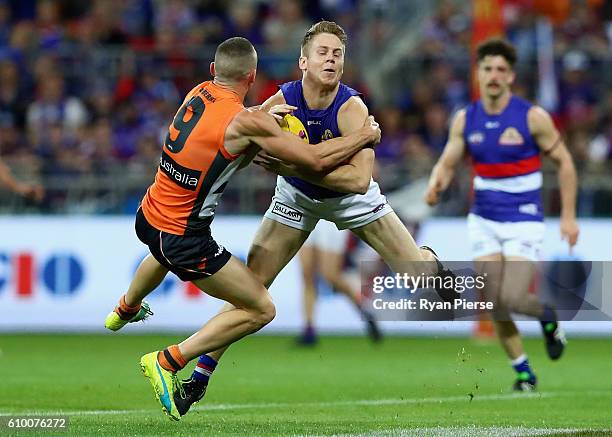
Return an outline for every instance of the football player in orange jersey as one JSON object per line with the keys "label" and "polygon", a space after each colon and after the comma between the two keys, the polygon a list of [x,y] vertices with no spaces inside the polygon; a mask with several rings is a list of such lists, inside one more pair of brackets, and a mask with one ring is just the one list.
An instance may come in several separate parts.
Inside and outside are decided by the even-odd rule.
{"label": "football player in orange jersey", "polygon": [[[331,221],[340,229],[348,229],[373,248],[394,271],[414,275],[416,270],[425,269],[431,274],[448,275],[431,250],[417,245],[409,232],[389,205],[372,176],[375,154],[371,148],[364,148],[331,171],[314,172],[268,156],[267,152],[258,156],[255,162],[279,174],[275,194],[251,245],[247,265],[265,286],[270,286],[278,274],[296,254],[320,219]],[[304,35],[298,64],[302,72],[302,79],[281,85],[277,93],[261,105],[264,109],[286,104],[293,106],[293,115],[299,119],[306,130],[312,147],[318,147],[329,142],[334,142],[360,128],[368,116],[368,110],[359,93],[341,82],[347,37],[341,26],[329,21],[322,21],[312,26]],[[204,396],[210,375],[226,349],[221,349],[201,356],[191,380],[184,385],[186,396],[177,399],[177,404],[183,412]],[[446,300],[455,295],[447,290],[442,298]],[[415,261],[431,261],[431,263],[412,263]]]}
{"label": "football player in orange jersey", "polygon": [[116,331],[128,323],[146,318],[148,307],[142,304],[142,299],[158,286],[170,270],[184,281],[190,281],[208,294],[232,304],[232,308],[218,314],[193,335],[180,343],[145,355],[140,359],[141,369],[152,385],[164,412],[176,421],[181,418],[174,400],[183,390],[175,374],[192,359],[202,354],[224,347],[241,338],[262,328],[275,317],[275,308],[267,290],[249,269],[212,238],[210,228],[219,199],[232,174],[250,158],[252,147],[258,147],[275,157],[312,171],[330,170],[366,146],[380,141],[380,131],[372,116],[350,135],[312,147],[290,133],[282,131],[274,117],[265,111],[244,109],[243,101],[256,76],[257,54],[250,42],[243,38],[231,38],[218,45],[211,68],[213,80],[199,84],[188,94],[170,126],[162,151],[159,169],[155,178],[144,197],[136,219],[136,234],[151,252],[139,266],[126,294],[122,296],[115,310],[106,317],[106,328]]}

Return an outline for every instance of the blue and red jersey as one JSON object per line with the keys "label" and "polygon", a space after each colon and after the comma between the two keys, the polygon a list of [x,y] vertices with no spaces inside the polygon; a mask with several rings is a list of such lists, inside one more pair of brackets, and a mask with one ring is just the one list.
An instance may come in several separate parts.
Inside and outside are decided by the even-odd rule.
{"label": "blue and red jersey", "polygon": [[527,114],[532,104],[513,95],[506,107],[500,114],[488,114],[479,100],[467,106],[464,133],[464,140],[468,151],[472,158],[475,174],[473,182],[475,194],[471,212],[486,219],[502,222],[543,221],[543,216],[541,194],[542,180],[540,150],[529,130]]}

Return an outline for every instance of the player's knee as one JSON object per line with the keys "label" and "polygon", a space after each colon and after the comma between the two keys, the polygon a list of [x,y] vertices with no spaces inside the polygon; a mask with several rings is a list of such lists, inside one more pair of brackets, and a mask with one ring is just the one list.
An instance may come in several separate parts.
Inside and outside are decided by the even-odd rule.
{"label": "player's knee", "polygon": [[266,298],[264,301],[259,304],[256,310],[252,311],[252,317],[251,322],[253,326],[253,332],[261,329],[268,324],[275,318],[276,314],[276,309],[274,304],[270,298]]}
{"label": "player's knee", "polygon": [[509,293],[502,293],[498,300],[500,306],[510,311],[516,311],[519,307],[520,309],[522,297]]}
{"label": "player's knee", "polygon": [[276,314],[276,309],[274,303],[270,300],[268,300],[268,301],[263,309],[261,313],[261,322],[262,322],[264,326],[268,324],[275,318]]}

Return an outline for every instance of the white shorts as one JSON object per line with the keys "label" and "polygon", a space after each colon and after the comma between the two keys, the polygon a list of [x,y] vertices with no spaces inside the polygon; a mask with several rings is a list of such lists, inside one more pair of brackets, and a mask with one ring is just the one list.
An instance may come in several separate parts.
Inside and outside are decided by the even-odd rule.
{"label": "white shorts", "polygon": [[346,230],[339,231],[334,224],[326,220],[320,220],[303,245],[316,248],[323,251],[339,254],[343,254],[346,250],[349,236]]}
{"label": "white shorts", "polygon": [[470,213],[468,217],[468,233],[473,259],[501,252],[505,257],[512,256],[521,257],[533,261],[539,261],[539,254],[543,241],[545,229],[544,223],[535,221],[515,222],[498,222],[486,219],[480,216]]}
{"label": "white shorts", "polygon": [[320,218],[334,223],[338,229],[354,229],[368,224],[394,211],[388,204],[377,183],[372,180],[366,194],[349,194],[341,197],[318,200],[310,198],[279,176],[271,204],[264,216],[269,219],[279,222],[291,227],[309,232],[313,230]]}

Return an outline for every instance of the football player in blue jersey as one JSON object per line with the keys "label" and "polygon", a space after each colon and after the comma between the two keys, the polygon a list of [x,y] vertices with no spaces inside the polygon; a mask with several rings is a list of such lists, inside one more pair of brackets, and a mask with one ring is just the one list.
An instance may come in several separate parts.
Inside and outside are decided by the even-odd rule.
{"label": "football player in blue jersey", "polygon": [[[274,197],[254,238],[248,256],[247,264],[266,286],[270,285],[279,273],[297,253],[319,220],[323,219],[334,223],[338,229],[349,229],[358,237],[370,245],[395,272],[405,272],[411,261],[432,261],[429,274],[450,274],[440,263],[431,249],[417,246],[413,238],[388,203],[372,176],[375,155],[373,148],[363,148],[347,161],[330,172],[305,172],[291,165],[261,153],[254,161],[279,175]],[[343,72],[347,37],[343,29],[334,22],[322,21],[310,27],[303,38],[299,60],[302,80],[282,84],[279,91],[262,105],[262,109],[269,110],[274,107],[283,107],[301,122],[306,132],[297,132],[301,138],[308,138],[312,145],[348,135],[363,125],[368,116],[368,110],[358,92],[340,82]],[[211,374],[226,348],[202,356],[190,380],[184,381],[184,396],[174,401],[182,414],[186,413],[190,406],[203,397]]]}
{"label": "football player in blue jersey", "polygon": [[504,40],[494,39],[485,42],[478,47],[477,52],[480,99],[457,113],[452,123],[448,140],[443,153],[432,171],[426,196],[427,203],[434,205],[453,178],[456,167],[467,152],[472,158],[475,174],[473,182],[474,198],[471,211],[468,217],[468,230],[473,258],[489,276],[487,292],[496,309],[493,316],[498,336],[517,374],[514,390],[529,391],[536,389],[537,379],[529,364],[517,327],[510,317],[511,311],[540,319],[549,357],[555,361],[562,355],[566,341],[553,308],[541,303],[537,296],[528,292],[534,274],[534,264],[528,261],[538,261],[544,233],[541,193],[542,182],[541,155],[551,158],[557,166],[562,205],[560,226],[562,238],[568,241],[570,248],[576,244],[579,232],[576,216],[577,177],[572,158],[550,116],[545,110],[512,94],[511,86],[515,78],[516,53],[514,47]]}

